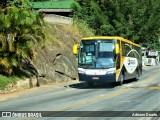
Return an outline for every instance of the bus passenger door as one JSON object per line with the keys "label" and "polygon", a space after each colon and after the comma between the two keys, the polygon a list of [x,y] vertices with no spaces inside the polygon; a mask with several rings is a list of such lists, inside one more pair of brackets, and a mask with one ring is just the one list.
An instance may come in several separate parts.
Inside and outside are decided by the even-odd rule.
{"label": "bus passenger door", "polygon": [[117,81],[121,70],[120,69],[121,64],[120,66],[121,62],[121,51],[120,47],[121,49],[120,45],[120,41],[118,39],[116,43],[116,49],[115,47],[116,51],[116,57],[115,61],[116,65],[115,63],[116,67],[116,81]]}

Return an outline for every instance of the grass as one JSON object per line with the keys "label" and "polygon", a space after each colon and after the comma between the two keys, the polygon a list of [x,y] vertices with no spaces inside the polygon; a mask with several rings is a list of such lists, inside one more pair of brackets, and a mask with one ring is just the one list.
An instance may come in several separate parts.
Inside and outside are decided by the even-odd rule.
{"label": "grass", "polygon": [[12,76],[5,76],[0,74],[0,90],[4,90],[8,84],[15,84],[16,82],[16,81],[20,80],[24,80],[22,79],[32,76],[31,73],[27,72],[29,71],[19,70],[17,69]]}
{"label": "grass", "polygon": [[4,90],[7,85],[11,83],[15,83],[16,81],[20,80],[20,78],[16,76],[9,77],[1,75],[0,76],[0,90]]}
{"label": "grass", "polygon": [[83,20],[79,20],[75,18],[74,21],[73,25],[69,25],[62,28],[62,30],[66,32],[68,34],[78,42],[80,42],[81,38],[85,37],[94,36],[96,36],[94,34],[94,30],[90,28],[89,28],[88,24],[84,21]]}
{"label": "grass", "polygon": [[61,46],[62,42],[59,40],[54,36],[55,32],[55,27],[54,26],[56,25],[46,23],[45,28],[44,26],[45,32],[44,30],[45,36],[45,40],[40,46],[39,44],[39,49],[43,48],[42,47],[53,43],[59,45],[57,46]]}
{"label": "grass", "polygon": [[83,20],[78,19],[74,18],[74,26],[78,28],[76,29],[78,29],[80,33],[83,37],[94,36],[94,33],[95,31],[89,27],[87,23]]}

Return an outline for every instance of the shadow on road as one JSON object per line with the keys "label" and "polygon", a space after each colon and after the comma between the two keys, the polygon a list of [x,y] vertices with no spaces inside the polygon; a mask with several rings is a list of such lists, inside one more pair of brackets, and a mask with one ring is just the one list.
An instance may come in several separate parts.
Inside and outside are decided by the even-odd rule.
{"label": "shadow on road", "polygon": [[[68,86],[72,88],[83,89],[110,89],[120,86],[118,83],[97,83],[95,82],[93,87],[88,86],[87,82],[80,82],[82,83],[71,84]],[[124,81],[124,84],[128,84],[132,82],[136,82],[135,81],[134,79],[132,79]]]}
{"label": "shadow on road", "polygon": [[69,85],[70,87],[80,89],[101,89],[106,88],[104,89],[108,88],[108,89],[116,87],[116,84],[114,83],[94,83],[94,86],[92,87],[88,86],[87,82],[81,82],[83,83],[73,84]]}
{"label": "shadow on road", "polygon": [[149,70],[144,69],[142,69],[142,73],[145,73]]}

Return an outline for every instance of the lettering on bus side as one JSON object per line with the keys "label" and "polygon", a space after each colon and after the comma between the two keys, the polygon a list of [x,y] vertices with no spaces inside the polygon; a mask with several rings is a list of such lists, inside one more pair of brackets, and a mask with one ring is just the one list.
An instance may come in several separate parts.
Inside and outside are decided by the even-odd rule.
{"label": "lettering on bus side", "polygon": [[136,63],[136,61],[134,60],[128,59],[128,65],[135,65]]}

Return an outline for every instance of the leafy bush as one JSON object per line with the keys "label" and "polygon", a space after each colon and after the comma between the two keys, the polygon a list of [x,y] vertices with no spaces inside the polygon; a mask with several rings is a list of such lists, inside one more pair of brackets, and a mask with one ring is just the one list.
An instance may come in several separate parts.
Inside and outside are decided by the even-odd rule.
{"label": "leafy bush", "polygon": [[125,1],[125,2],[121,0],[90,0],[92,1],[86,0],[80,0],[72,4],[73,12],[73,17],[84,20],[92,29],[94,29],[96,35],[103,35],[120,36],[129,39],[134,42],[143,44],[148,43],[146,44],[153,48],[152,43],[155,43],[155,46],[159,47],[156,43],[158,42],[157,41],[160,36],[160,13],[159,15],[160,9],[160,4],[159,0],[143,0],[139,1],[131,0]]}
{"label": "leafy bush", "polygon": [[11,2],[7,3],[7,5],[2,9],[0,9],[0,24],[1,22],[0,29],[0,73],[5,73],[9,75],[10,75],[14,72],[14,68],[24,69],[22,67],[23,60],[28,59],[33,60],[36,54],[36,52],[38,44],[42,42],[45,38],[43,26],[43,22],[42,15],[30,9],[31,7],[29,0],[14,0]]}
{"label": "leafy bush", "polygon": [[79,29],[81,34],[83,37],[91,36],[94,36],[94,32],[96,32],[91,28],[90,28],[86,21],[80,19],[76,19],[75,17],[74,22],[75,27],[78,27],[78,31]]}

